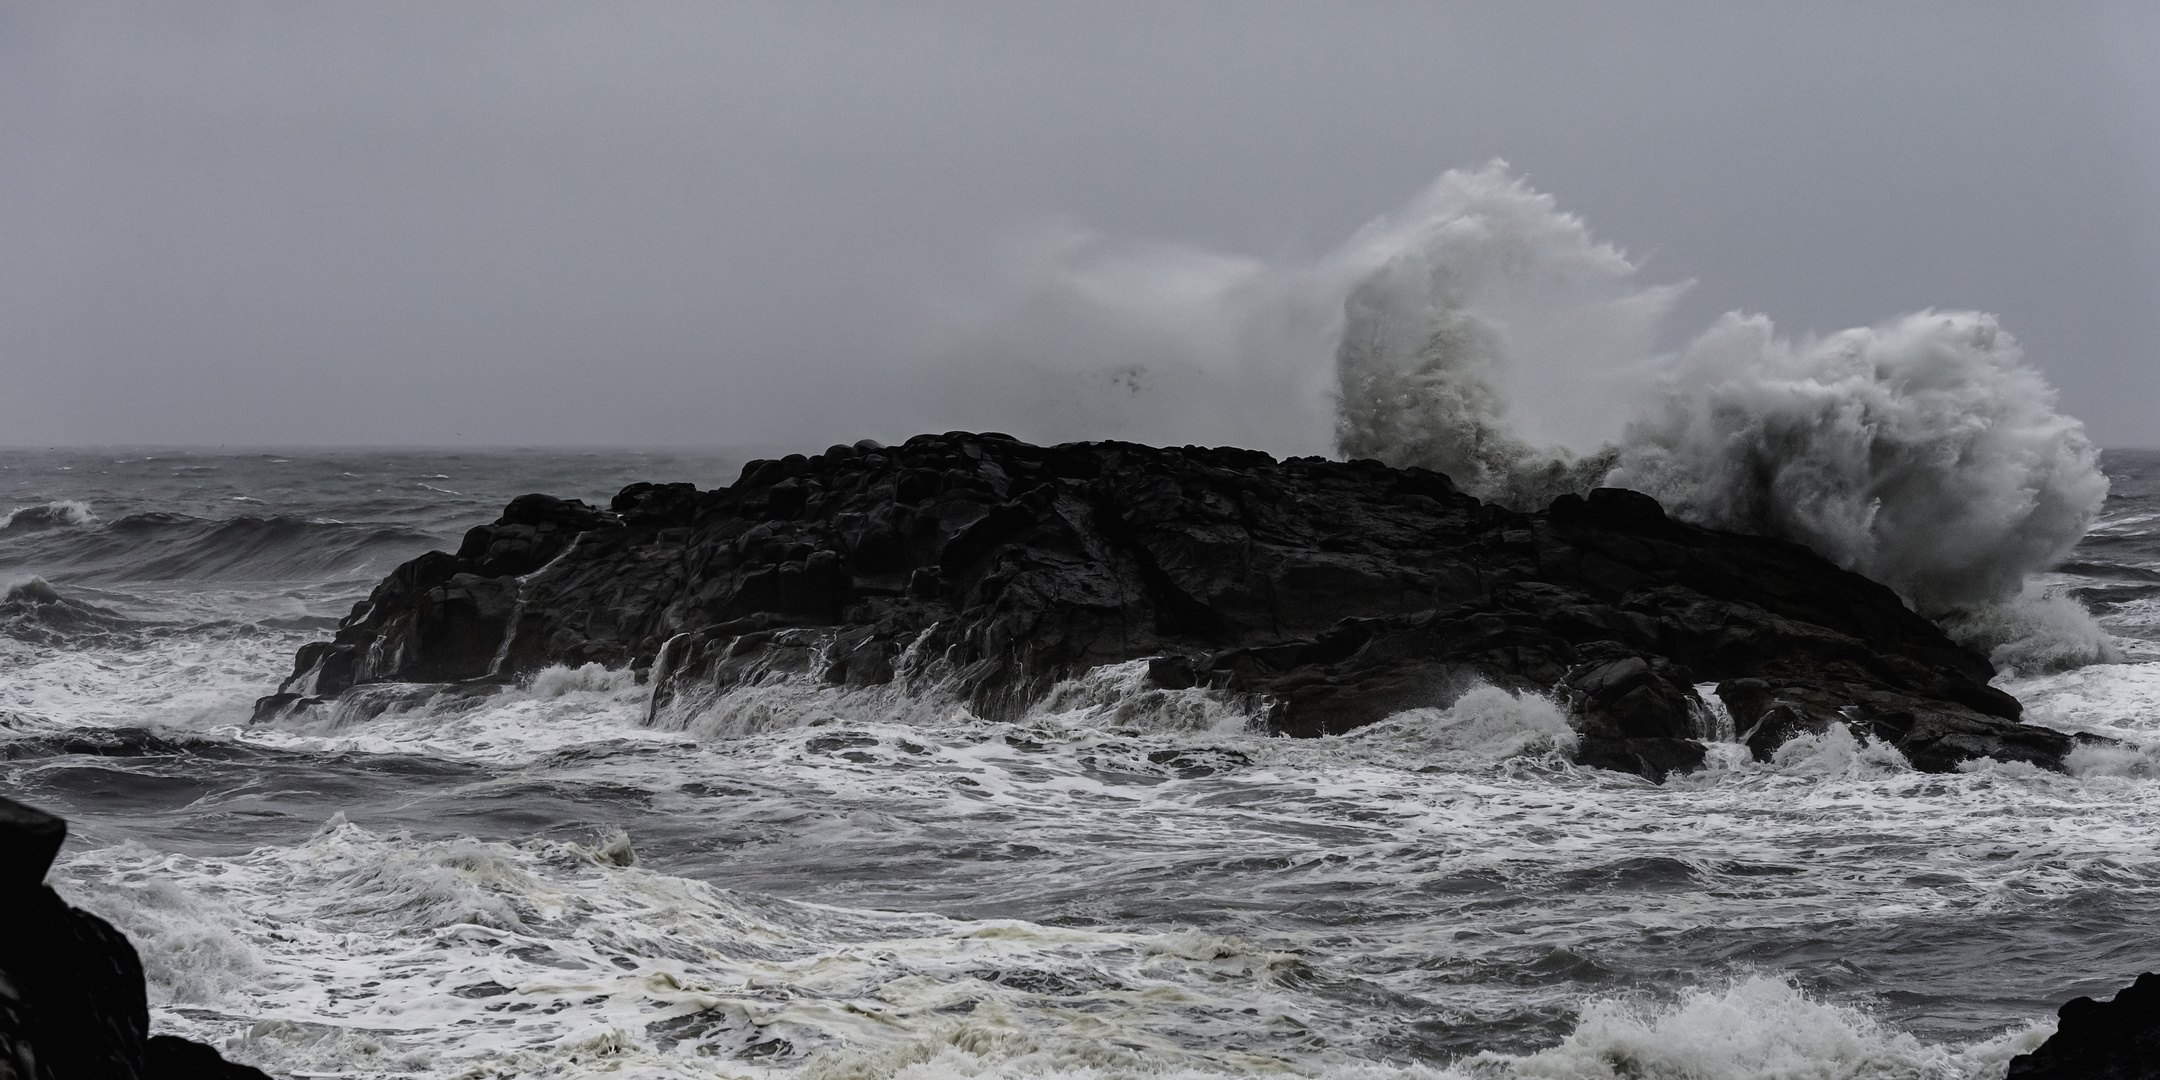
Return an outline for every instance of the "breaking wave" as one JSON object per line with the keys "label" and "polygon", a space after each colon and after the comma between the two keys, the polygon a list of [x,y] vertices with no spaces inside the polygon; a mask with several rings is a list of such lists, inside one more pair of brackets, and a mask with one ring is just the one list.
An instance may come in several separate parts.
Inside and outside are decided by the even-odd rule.
{"label": "breaking wave", "polygon": [[1389,753],[1400,755],[1407,751],[1421,762],[1485,762],[1520,756],[1573,751],[1580,740],[1560,706],[1539,694],[1513,692],[1488,685],[1470,688],[1447,708],[1417,708],[1401,712],[1344,737],[1357,742],[1385,741]]}
{"label": "breaking wave", "polygon": [[1765,318],[1729,315],[1664,368],[1657,405],[1629,426],[1608,483],[1655,494],[1677,515],[1709,525],[1795,540],[1899,590],[1924,611],[2009,600],[2031,573],[2053,566],[2083,536],[2107,495],[2096,452],[2077,421],[2057,413],[2053,392],[1991,315],[1926,312],[1810,342],[1781,341]]}
{"label": "breaking wave", "polygon": [[97,524],[97,519],[88,503],[62,500],[35,506],[23,507],[0,517],[0,532],[24,533],[57,528],[80,527]]}
{"label": "breaking wave", "polygon": [[1487,1057],[1479,1063],[1495,1066],[1482,1075],[1568,1080],[1619,1077],[1660,1078],[1759,1078],[1966,1077],[2000,1075],[2011,1057],[2034,1050],[2052,1030],[2039,1024],[1962,1047],[1932,1045],[1888,1028],[1854,1010],[1815,1002],[1783,981],[1755,976],[1723,990],[1693,991],[1675,1005],[1649,1008],[1616,1001],[1594,1002],[1584,1008],[1575,1030],[1559,1045],[1524,1058]]}
{"label": "breaking wave", "polygon": [[[1338,454],[1440,470],[1476,496],[1525,509],[1603,484],[1645,490],[1686,521],[1796,541],[1896,589],[1919,611],[1966,626],[2055,627],[2057,639],[2013,648],[2025,662],[2068,663],[2100,632],[2056,603],[2043,619],[2017,598],[2028,577],[2057,563],[2090,527],[2108,491],[2093,444],[1992,314],[1928,310],[1817,338],[1782,338],[1766,316],[1730,313],[1676,353],[1657,344],[1686,284],[1646,285],[1635,262],[1497,162],[1445,174],[1401,211],[1372,222],[1334,252],[1305,263],[1270,263],[1177,247],[1066,237],[1031,262],[1008,313],[979,321],[955,354],[977,358],[947,383],[1021,386],[996,406],[1055,437],[1122,437],[1161,442],[1236,442],[1284,453],[1308,453],[1332,440]],[[996,357],[1003,380],[980,380],[982,357]],[[2004,645],[1986,632],[1971,639],[1987,651]]]}
{"label": "breaking wave", "polygon": [[1644,490],[1687,521],[1797,541],[1893,587],[1929,614],[2013,599],[2031,574],[2059,561],[2093,523],[2108,489],[2081,423],[2057,412],[2055,393],[1993,316],[1974,312],[1922,312],[1816,339],[1782,339],[1766,316],[1729,314],[1676,355],[1655,355],[1657,332],[1683,286],[1639,286],[1636,267],[1618,249],[1592,241],[1586,226],[1495,164],[1477,172],[1449,172],[1398,221],[1382,221],[1352,243],[1391,251],[1348,295],[1337,363],[1340,386],[1337,432],[1341,453],[1442,470],[1479,496],[1530,509],[1562,491],[1605,485]]}

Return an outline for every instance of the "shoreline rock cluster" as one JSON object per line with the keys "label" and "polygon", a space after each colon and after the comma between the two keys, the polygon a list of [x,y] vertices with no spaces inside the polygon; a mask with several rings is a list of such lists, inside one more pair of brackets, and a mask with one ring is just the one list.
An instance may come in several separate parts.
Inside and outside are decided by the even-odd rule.
{"label": "shoreline rock cluster", "polygon": [[66,904],[43,880],[66,837],[66,823],[59,818],[0,796],[0,974],[0,1077],[18,1080],[157,1080],[186,1077],[207,1080],[270,1080],[264,1072],[226,1061],[211,1047],[171,1035],[150,1035],[146,992],[140,958],[127,938],[103,919]]}
{"label": "shoreline rock cluster", "polygon": [[1444,705],[1478,682],[1554,695],[1579,725],[1581,762],[1656,778],[1698,766],[1718,707],[1759,757],[1796,735],[1842,727],[1895,744],[1917,768],[1939,772],[1980,756],[2059,769],[2072,737],[2019,721],[2019,703],[1988,684],[1995,669],[1877,584],[1792,543],[1684,525],[1640,493],[1605,488],[1528,514],[1480,502],[1432,471],[1218,448],[1157,448],[1108,441],[1038,448],[995,433],[956,432],[750,463],[730,487],[633,483],[604,509],[536,493],[513,500],[496,522],[471,529],[456,552],[429,552],[397,568],[342,622],[334,640],[301,647],[292,677],[257,707],[258,720],[313,707],[366,683],[503,684],[553,664],[631,667],[653,682],[655,714],[685,710],[731,688],[782,677],[856,687],[934,679],[983,717],[1016,717],[1058,682],[1098,665],[1146,658],[1160,687],[1206,687],[1261,704],[1268,731],[1298,737],[1346,732],[1410,707]]}

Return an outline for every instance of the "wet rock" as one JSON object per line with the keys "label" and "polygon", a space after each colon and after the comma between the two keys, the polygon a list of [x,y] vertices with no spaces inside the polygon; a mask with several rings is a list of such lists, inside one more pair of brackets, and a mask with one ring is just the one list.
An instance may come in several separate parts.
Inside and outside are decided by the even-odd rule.
{"label": "wet rock", "polygon": [[312,706],[324,704],[324,699],[291,692],[282,692],[256,699],[249,723],[256,725],[271,723],[294,716]]}
{"label": "wet rock", "polygon": [[693,483],[672,483],[666,484],[636,483],[625,488],[611,501],[610,509],[627,526],[675,527],[688,525],[696,514],[698,493]]}
{"label": "wet rock", "polygon": [[0,1074],[30,1080],[127,1080],[181,1077],[267,1078],[257,1070],[225,1062],[215,1049],[171,1036],[149,1036],[147,1003],[140,959],[126,937],[101,918],[67,905],[43,880],[67,833],[63,819],[0,797],[0,946]]}
{"label": "wet rock", "polygon": [[788,676],[862,687],[897,681],[944,688],[982,716],[1015,717],[1061,680],[1102,664],[1148,658],[1155,687],[1203,687],[1263,703],[1268,729],[1294,737],[1337,734],[1489,684],[1551,695],[1573,714],[1584,762],[1656,778],[1699,765],[1706,707],[1693,687],[1712,682],[1756,754],[1837,723],[1898,746],[1920,768],[1941,770],[1978,755],[2059,768],[2068,737],[2018,722],[2018,702],[1988,685],[1994,669],[1877,585],[1790,543],[1687,526],[1642,494],[1605,488],[1528,514],[1478,502],[1436,472],[1218,448],[1155,448],[1112,442],[1035,447],[998,435],[955,432],[749,463],[733,486],[705,492],[683,485],[631,484],[606,509],[524,495],[452,553],[433,552],[396,569],[341,625],[334,640],[304,648],[282,692],[320,697],[376,681],[508,680],[549,664],[594,662],[651,670],[655,717],[749,681]]}
{"label": "wet rock", "polygon": [[17,891],[40,887],[49,868],[66,838],[65,820],[0,797],[0,889],[13,896]]}
{"label": "wet rock", "polygon": [[1706,749],[1701,741],[1679,738],[1615,738],[1583,737],[1575,759],[1580,764],[1622,772],[1631,772],[1661,783],[1668,775],[1688,773],[1700,768],[1706,756]]}
{"label": "wet rock", "polygon": [[172,1035],[153,1035],[146,1042],[142,1075],[147,1080],[271,1080],[268,1075],[255,1068],[227,1061],[212,1047]]}
{"label": "wet rock", "polygon": [[2018,1056],[2010,1061],[2006,1080],[2153,1080],[2160,1077],[2160,973],[2145,973],[2105,1003],[2081,996],[2061,1006],[2057,1032],[2032,1054]]}

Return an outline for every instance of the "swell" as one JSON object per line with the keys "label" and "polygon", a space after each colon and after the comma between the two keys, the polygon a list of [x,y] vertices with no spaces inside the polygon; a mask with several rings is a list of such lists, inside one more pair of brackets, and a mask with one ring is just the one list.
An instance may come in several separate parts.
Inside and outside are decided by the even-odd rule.
{"label": "swell", "polygon": [[207,519],[178,514],[154,512],[130,515],[108,523],[60,524],[25,532],[11,527],[0,531],[0,573],[35,574],[58,581],[91,584],[186,581],[311,581],[371,577],[441,541],[439,537],[404,525],[326,521],[282,515]]}

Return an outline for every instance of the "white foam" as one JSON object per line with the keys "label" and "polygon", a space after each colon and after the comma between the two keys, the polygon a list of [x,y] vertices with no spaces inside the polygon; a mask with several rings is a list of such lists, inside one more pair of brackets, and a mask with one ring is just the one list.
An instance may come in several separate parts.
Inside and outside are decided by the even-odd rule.
{"label": "white foam", "polygon": [[776,675],[763,680],[718,691],[687,691],[653,718],[656,728],[684,732],[704,743],[737,740],[759,735],[841,723],[896,723],[932,728],[973,723],[973,714],[939,687],[932,686],[917,694],[905,686],[846,687],[804,678]]}
{"label": "white foam", "polygon": [[1151,733],[1232,733],[1246,730],[1259,720],[1258,705],[1203,688],[1161,689],[1150,680],[1148,659],[1099,666],[1077,677],[1060,682],[1027,712],[1031,721],[1070,731],[1128,729]]}
{"label": "white foam", "polygon": [[635,688],[638,684],[636,673],[628,669],[610,669],[601,664],[589,662],[574,668],[558,664],[542,669],[525,680],[525,686],[534,696],[543,699],[556,699],[575,692],[597,693],[615,696],[636,696]]}
{"label": "white foam", "polygon": [[[2032,1049],[2049,1031],[2042,1021],[1970,1045],[1929,1044],[1852,1008],[1816,1001],[1776,978],[1754,977],[1680,994],[1676,1000],[1590,999],[1560,1044],[1529,1054],[1482,1053],[1449,1067],[1388,1062],[1312,1041],[1307,959],[1236,936],[1193,930],[1154,934],[1060,928],[1013,920],[959,920],[788,903],[623,866],[601,849],[546,843],[413,842],[333,821],[309,843],[222,859],[171,857],[130,845],[71,855],[58,869],[64,890],[120,922],[150,961],[156,1027],[217,1043],[230,1055],[278,1074],[798,1076],[813,1077],[1207,1078],[1275,1074],[1368,1078],[1739,1078],[1998,1077],[2009,1056]],[[176,978],[172,958],[202,956],[207,933],[232,979]],[[152,875],[176,884],[163,891],[142,885]]]}
{"label": "white foam", "polygon": [[1871,736],[1858,740],[1844,724],[1832,724],[1823,734],[1801,733],[1773,750],[1771,765],[1778,770],[1793,775],[1820,776],[1858,776],[1873,773],[1911,771],[1911,765],[1896,748]]}
{"label": "white foam", "polygon": [[[787,1072],[823,1056],[814,1076],[850,1075],[848,1061],[906,1065],[928,1045],[984,1047],[1005,1038],[1056,1046],[1067,1059],[1091,1045],[1172,1049],[1170,1060],[1290,1064],[1282,1050],[1223,1055],[1174,1048],[1200,1030],[1241,1028],[1246,1004],[1268,1005],[1288,957],[1217,933],[1125,934],[1055,928],[1007,920],[971,921],[853,911],[782,902],[626,867],[599,850],[557,843],[416,842],[381,836],[335,820],[309,843],[219,860],[166,857],[130,845],[79,854],[59,867],[71,896],[100,896],[151,957],[166,957],[201,935],[202,919],[154,918],[174,900],[122,886],[155,871],[187,890],[217,893],[233,946],[257,965],[248,977],[159,995],[157,1026],[220,1043],[237,1057],[279,1074],[396,1070],[435,1076],[609,1070],[700,1075]],[[1122,1049],[1109,1058],[1149,1060]]]}
{"label": "white foam", "polygon": [[[705,834],[751,841],[701,870],[716,882],[809,881],[847,867],[842,892],[886,888],[880,906],[913,907],[910,890],[932,890],[951,903],[1023,905],[1049,893],[1176,897],[1180,911],[1210,912],[1257,882],[1421,915],[1350,923],[1319,937],[1234,912],[1198,931],[1128,932],[819,907],[637,869],[684,857],[614,833],[586,845],[405,839],[334,822],[312,841],[215,858],[167,855],[133,844],[69,855],[59,877],[138,939],[151,966],[159,1023],[283,1074],[331,1073],[898,1076],[1578,1076],[1609,1049],[1645,1063],[1643,1075],[1844,1076],[1854,1046],[1920,1076],[1986,1077],[1972,1050],[1913,1040],[1783,989],[1711,990],[1660,1006],[1596,1004],[1562,1048],[1441,1068],[1387,1063],[1381,1040],[1406,1014],[1316,992],[1353,972],[1443,1018],[1566,1011],[1578,990],[1463,973],[1522,964],[1525,941],[1593,953],[1653,933],[1817,934],[1825,921],[1970,919],[2089,891],[2093,873],[2147,874],[2160,804],[2144,774],[2069,777],[2011,768],[1927,776],[1841,729],[1795,741],[1769,765],[1721,743],[1705,771],[1657,786],[1552,759],[1566,726],[1550,701],[1487,688],[1344,738],[1272,740],[1236,725],[1120,724],[1118,710],[1150,692],[1130,667],[1067,686],[1053,709],[1010,725],[947,715],[930,724],[834,718],[690,745],[677,733],[642,729],[641,689],[614,673],[564,670],[456,713],[415,710],[328,735],[249,733],[327,747],[368,735],[405,750],[489,738],[526,779],[638,789]],[[2103,710],[2158,677],[2134,664],[2056,674],[2040,701]],[[1674,876],[1649,889],[1556,888],[1640,864]],[[860,870],[887,858],[924,858],[885,887]],[[1491,894],[1423,890],[1449,881],[1491,882]],[[1855,821],[1896,822],[1884,834],[1856,840]],[[1252,878],[1222,868],[1247,863],[1283,868]],[[1717,1027],[1734,1016],[1754,1017],[1754,1035]],[[549,744],[594,752],[544,760]],[[1725,876],[1728,864],[1776,871]],[[665,743],[666,753],[610,753]]]}
{"label": "white foam", "polygon": [[1390,744],[1385,752],[1420,765],[1487,763],[1523,756],[1563,754],[1573,751],[1580,741],[1561,708],[1549,699],[1534,693],[1509,691],[1489,686],[1471,687],[1446,709],[1420,708],[1396,713],[1383,721],[1344,736],[1358,742],[1382,741]]}
{"label": "white foam", "polygon": [[611,742],[675,746],[683,741],[677,733],[642,726],[650,692],[631,671],[588,664],[574,669],[556,664],[535,674],[522,684],[493,690],[426,684],[369,684],[354,688],[329,703],[306,709],[265,726],[233,730],[232,735],[248,742],[279,748],[328,752],[407,753],[510,767],[586,744]]}
{"label": "white foam", "polygon": [[98,727],[166,727],[204,731],[244,723],[255,699],[274,687],[276,674],[290,667],[292,651],[310,635],[268,630],[245,624],[199,627],[182,634],[157,626],[115,635],[116,640],[57,644],[31,643],[0,635],[0,661],[9,673],[0,683],[0,707],[64,719],[71,725]]}
{"label": "white foam", "polygon": [[65,900],[108,919],[134,943],[144,966],[146,984],[152,1005],[214,1004],[267,975],[256,950],[247,942],[251,920],[221,897],[214,882],[204,882],[194,873],[199,863],[175,856],[164,856],[139,845],[129,844],[111,854],[143,869],[102,880],[96,888],[62,888]]}
{"label": "white foam", "polygon": [[2140,661],[2093,665],[2078,669],[1999,681],[1999,685],[2023,703],[2025,720],[2068,731],[2082,731],[2140,743],[2149,736],[2160,737],[2160,661]]}
{"label": "white foam", "polygon": [[2016,597],[1949,612],[1939,620],[1952,638],[1989,656],[2003,678],[2012,679],[2122,660],[2123,652],[2114,639],[2076,599],[2032,581]]}
{"label": "white foam", "polygon": [[1496,1067],[1482,1074],[1541,1080],[1612,1080],[1618,1076],[1650,1080],[1858,1080],[1880,1077],[1939,1078],[1999,1076],[2009,1057],[2035,1048],[2052,1030],[2039,1024],[1966,1047],[1931,1045],[1885,1027],[1855,1010],[1815,1002],[1780,980],[1755,976],[1724,989],[1692,992],[1676,1004],[1650,1007],[1621,1001],[1595,1002],[1585,1009],[1575,1029],[1559,1046],[1524,1057],[1485,1056],[1478,1063]]}

